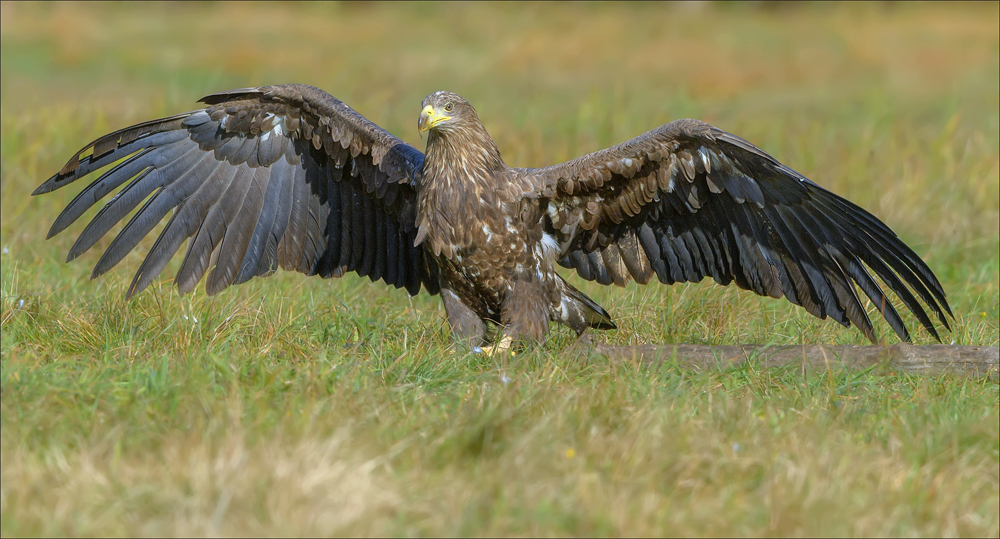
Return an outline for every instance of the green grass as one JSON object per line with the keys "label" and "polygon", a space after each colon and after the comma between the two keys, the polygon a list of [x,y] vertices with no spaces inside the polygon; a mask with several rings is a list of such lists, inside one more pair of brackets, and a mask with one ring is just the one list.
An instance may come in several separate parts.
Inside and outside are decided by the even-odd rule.
{"label": "green grass", "polygon": [[[97,5],[4,3],[0,19],[0,247],[0,451],[0,532],[7,535],[938,535],[997,536],[1000,525],[1000,393],[990,380],[844,371],[804,374],[795,369],[740,368],[706,372],[566,357],[572,333],[559,327],[545,345],[506,364],[476,355],[453,354],[439,298],[407,295],[353,276],[328,281],[284,272],[207,298],[202,290],[179,299],[169,282],[178,260],[152,288],[127,303],[122,296],[150,241],[98,281],[86,280],[108,238],[72,264],[61,263],[82,226],[44,242],[47,228],[78,189],[32,198],[28,194],[86,142],[115,128],[193,108],[195,99],[213,91],[259,84],[301,82],[320,86],[420,149],[415,124],[421,98],[438,89],[456,90],[472,101],[511,166],[540,166],[599,149],[679,117],[699,117],[753,142],[795,169],[877,214],[920,254],[940,277],[956,315],[949,343],[997,346],[1000,339],[1000,48],[997,5],[722,6],[495,4],[332,5],[236,4]],[[599,335],[610,343],[866,343],[859,331],[812,318],[797,306],[707,284],[613,288],[571,279],[612,313],[621,329]],[[881,320],[875,326],[891,345],[896,339]],[[934,342],[924,331],[914,331],[918,345]]]}

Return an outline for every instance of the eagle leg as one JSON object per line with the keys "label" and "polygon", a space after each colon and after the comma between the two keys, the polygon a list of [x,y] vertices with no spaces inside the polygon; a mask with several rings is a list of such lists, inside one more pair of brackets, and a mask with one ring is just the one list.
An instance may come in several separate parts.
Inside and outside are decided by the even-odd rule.
{"label": "eagle leg", "polygon": [[496,347],[506,344],[506,349],[510,349],[510,343],[514,340],[539,343],[543,341],[548,332],[551,315],[551,290],[543,283],[536,279],[515,281],[503,301],[501,313],[501,329],[497,339]]}
{"label": "eagle leg", "polygon": [[452,338],[454,343],[469,350],[475,350],[483,344],[486,325],[480,317],[469,307],[451,290],[442,288],[441,294],[449,324],[452,330]]}

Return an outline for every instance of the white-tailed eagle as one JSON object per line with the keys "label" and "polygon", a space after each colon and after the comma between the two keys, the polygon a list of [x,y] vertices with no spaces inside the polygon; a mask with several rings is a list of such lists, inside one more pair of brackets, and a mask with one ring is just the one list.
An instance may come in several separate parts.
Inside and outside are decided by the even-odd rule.
{"label": "white-tailed eagle", "polygon": [[170,219],[149,251],[127,291],[128,297],[146,288],[187,240],[186,254],[174,281],[182,294],[191,291],[207,273],[207,294],[282,269],[335,278],[351,271],[414,293],[441,294],[455,341],[473,349],[483,344],[488,322],[501,326],[496,342],[507,346],[513,338],[542,339],[554,320],[580,333],[589,328],[614,328],[610,314],[555,273],[557,263],[602,284],[697,282],[706,277],[800,305],[813,315],[857,327],[875,343],[876,335],[855,288],[860,288],[904,342],[911,338],[895,308],[871,274],[875,273],[936,339],[940,336],[917,296],[947,329],[950,310],[940,283],[924,262],[875,216],[793,171],[747,141],[696,120],[676,120],[616,146],[545,168],[508,168],[470,103],[455,93],[438,92],[424,98],[417,127],[429,134],[425,154],[401,141],[327,93],[303,84],[233,90],[204,97],[205,108],[125,128],[91,142],[32,194],[47,193],[116,163],[87,186],[54,221],[48,237],[65,229],[93,205],[117,190],[72,245],[67,261],[80,256],[142,202],[97,263],[92,278],[111,269],[170,212]]}

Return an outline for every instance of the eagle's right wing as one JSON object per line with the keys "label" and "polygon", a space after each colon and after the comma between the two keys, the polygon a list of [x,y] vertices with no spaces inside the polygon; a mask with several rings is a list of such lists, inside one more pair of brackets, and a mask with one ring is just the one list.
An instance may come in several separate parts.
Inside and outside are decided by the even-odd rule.
{"label": "eagle's right wing", "polygon": [[112,268],[172,210],[172,215],[136,274],[126,296],[140,292],[155,279],[185,240],[191,239],[175,281],[181,293],[192,291],[212,265],[205,286],[209,294],[280,268],[329,277],[351,271],[417,293],[422,283],[432,294],[437,292],[436,268],[424,255],[422,247],[414,247],[416,189],[424,154],[383,130],[326,92],[306,85],[284,85],[228,91],[203,98],[206,108],[125,128],[94,141],[72,157],[62,170],[35,190],[34,195],[55,190],[121,160],[84,189],[55,220],[48,237],[59,233],[105,196],[124,185],[85,228],[69,252],[68,261],[84,253],[139,204],[146,201],[108,247],[92,272],[92,279]]}

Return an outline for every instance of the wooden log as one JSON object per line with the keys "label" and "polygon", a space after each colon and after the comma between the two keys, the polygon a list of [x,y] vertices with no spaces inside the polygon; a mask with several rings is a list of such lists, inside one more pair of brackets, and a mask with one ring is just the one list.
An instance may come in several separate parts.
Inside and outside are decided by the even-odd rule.
{"label": "wooden log", "polygon": [[614,361],[638,361],[652,368],[668,362],[698,370],[739,366],[749,362],[762,368],[782,366],[798,366],[804,369],[857,369],[880,368],[882,372],[902,372],[926,374],[948,374],[989,378],[998,383],[998,360],[1000,353],[999,347],[936,345],[918,346],[902,343],[890,346],[824,345],[799,345],[779,346],[754,344],[740,345],[697,345],[687,344],[626,346],[588,343],[584,338],[570,349],[579,354],[599,355]]}

